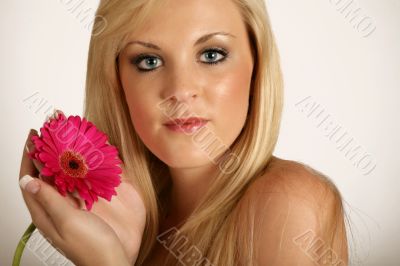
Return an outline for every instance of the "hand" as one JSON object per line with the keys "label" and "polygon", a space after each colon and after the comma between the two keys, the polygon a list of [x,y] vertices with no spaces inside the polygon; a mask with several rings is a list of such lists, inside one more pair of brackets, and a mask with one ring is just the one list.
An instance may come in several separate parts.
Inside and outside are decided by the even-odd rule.
{"label": "hand", "polygon": [[[62,196],[56,189],[40,179],[35,177],[36,170],[32,162],[25,151],[23,152],[19,177],[24,177],[20,183],[22,195],[31,215],[33,223],[50,242],[55,247],[61,250],[64,255],[77,265],[110,265],[115,263],[116,261],[122,265],[129,265],[128,260],[125,254],[121,243],[118,237],[110,226],[99,217],[92,213],[81,210],[72,204],[70,200]],[[36,188],[36,192],[29,192],[32,188]],[[27,142],[32,135],[31,132],[28,137]]]}
{"label": "hand", "polygon": [[[121,184],[116,189],[117,195],[113,195],[111,202],[99,197],[97,202],[94,203],[90,212],[99,217],[111,227],[118,237],[129,260],[132,264],[135,262],[140,249],[141,241],[146,221],[146,211],[144,203],[132,179],[127,176],[123,166],[122,167]],[[70,203],[77,208],[86,209],[86,206],[77,194],[73,195],[67,194],[67,198]],[[32,161],[39,172],[43,166],[40,162],[33,159]],[[47,118],[47,120],[56,118],[58,112],[63,113],[59,110],[55,110],[57,111],[51,116]],[[49,178],[44,176],[40,176],[38,177],[45,181],[49,181]],[[32,150],[34,145],[28,141],[28,147]]]}

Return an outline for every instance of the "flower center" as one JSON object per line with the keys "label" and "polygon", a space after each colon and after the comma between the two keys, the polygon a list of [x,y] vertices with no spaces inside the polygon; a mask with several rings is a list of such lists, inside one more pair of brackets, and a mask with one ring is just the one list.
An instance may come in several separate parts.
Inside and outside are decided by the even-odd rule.
{"label": "flower center", "polygon": [[79,166],[78,162],[77,162],[73,160],[72,159],[69,163],[69,167],[73,169],[78,169],[79,167]]}
{"label": "flower center", "polygon": [[68,150],[64,152],[61,155],[59,160],[61,168],[65,174],[70,176],[73,177],[80,178],[84,178],[88,172],[88,168],[82,156],[78,153],[76,153]]}

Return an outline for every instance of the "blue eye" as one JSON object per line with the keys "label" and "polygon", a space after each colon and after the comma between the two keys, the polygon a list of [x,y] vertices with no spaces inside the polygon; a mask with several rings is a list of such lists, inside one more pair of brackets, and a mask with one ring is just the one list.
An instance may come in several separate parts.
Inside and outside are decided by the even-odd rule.
{"label": "blue eye", "polygon": [[[133,60],[133,64],[136,65],[139,71],[151,71],[155,69],[156,68],[151,68],[155,66],[156,66],[158,61],[160,61],[160,59],[156,57],[152,56],[149,56],[141,54],[136,58]],[[150,68],[150,69],[148,68],[149,66]]]}
{"label": "blue eye", "polygon": [[[216,61],[207,61],[204,63],[211,64],[217,64],[225,60],[228,54],[225,50],[219,49],[215,49],[215,48],[213,49],[209,49],[203,52],[202,55],[206,55],[206,60],[211,59],[209,60],[214,60]],[[221,57],[222,54],[222,59],[217,60],[214,59],[217,58],[218,58],[218,53]]]}
{"label": "blue eye", "polygon": [[[140,72],[149,72],[157,69],[159,64],[157,63],[161,62],[161,59],[155,56],[152,56],[144,54],[141,54],[131,60],[133,65],[135,65]],[[206,55],[205,60],[207,61],[200,61],[207,64],[217,64],[224,61],[227,57],[228,53],[224,49],[214,48],[212,49],[208,49],[204,51],[203,51],[201,55]],[[217,56],[220,55],[221,59],[217,60],[215,59],[219,57]]]}

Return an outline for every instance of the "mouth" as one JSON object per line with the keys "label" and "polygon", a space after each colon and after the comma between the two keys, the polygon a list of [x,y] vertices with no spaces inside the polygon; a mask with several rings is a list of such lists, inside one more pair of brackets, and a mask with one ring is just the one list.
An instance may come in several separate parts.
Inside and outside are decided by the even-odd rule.
{"label": "mouth", "polygon": [[164,124],[168,129],[174,132],[192,133],[198,130],[203,127],[207,124],[209,120],[204,118],[198,117],[191,117],[189,118],[179,118],[170,120]]}

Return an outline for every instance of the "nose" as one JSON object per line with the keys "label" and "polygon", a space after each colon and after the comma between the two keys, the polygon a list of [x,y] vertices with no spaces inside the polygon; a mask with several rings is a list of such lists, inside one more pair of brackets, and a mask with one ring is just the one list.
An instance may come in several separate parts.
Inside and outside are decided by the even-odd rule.
{"label": "nose", "polygon": [[186,103],[191,105],[195,99],[199,96],[200,92],[200,84],[196,80],[198,78],[195,72],[189,67],[183,67],[174,71],[170,75],[168,79],[166,84],[164,85],[164,89],[162,93],[162,99],[167,100],[173,100],[177,102]]}

